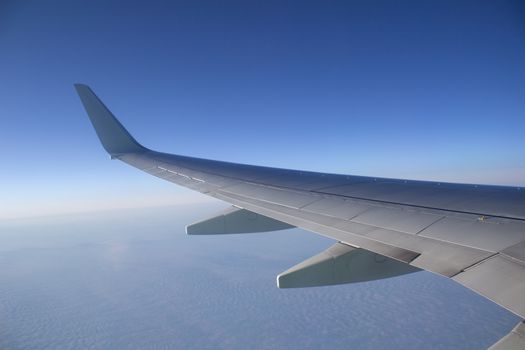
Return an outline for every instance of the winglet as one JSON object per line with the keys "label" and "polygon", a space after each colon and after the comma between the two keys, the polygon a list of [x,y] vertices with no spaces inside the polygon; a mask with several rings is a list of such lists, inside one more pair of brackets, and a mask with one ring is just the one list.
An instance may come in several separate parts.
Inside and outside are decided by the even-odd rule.
{"label": "winglet", "polygon": [[117,156],[124,153],[141,152],[147,151],[147,149],[138,143],[123,126],[102,102],[87,85],[79,84],[75,84],[76,90],[81,100],[95,130],[103,146],[108,153],[113,156]]}

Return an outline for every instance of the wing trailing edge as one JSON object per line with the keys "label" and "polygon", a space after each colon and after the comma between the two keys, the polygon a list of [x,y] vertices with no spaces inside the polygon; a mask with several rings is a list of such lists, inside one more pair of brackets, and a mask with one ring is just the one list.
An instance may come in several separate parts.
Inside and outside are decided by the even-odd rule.
{"label": "wing trailing edge", "polygon": [[521,321],[512,331],[488,349],[489,350],[521,350],[525,349],[525,321]]}

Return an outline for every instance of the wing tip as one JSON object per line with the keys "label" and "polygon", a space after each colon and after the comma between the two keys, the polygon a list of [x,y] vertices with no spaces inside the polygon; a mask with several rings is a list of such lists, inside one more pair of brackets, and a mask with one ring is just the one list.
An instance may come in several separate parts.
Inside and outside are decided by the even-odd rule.
{"label": "wing tip", "polygon": [[92,91],[88,84],[81,83],[74,83],[73,85],[77,92],[79,92],[83,90],[90,90]]}
{"label": "wing tip", "polygon": [[75,83],[74,86],[97,134],[103,146],[110,155],[117,155],[125,153],[134,153],[147,151],[147,149],[138,143],[104,104],[87,84]]}

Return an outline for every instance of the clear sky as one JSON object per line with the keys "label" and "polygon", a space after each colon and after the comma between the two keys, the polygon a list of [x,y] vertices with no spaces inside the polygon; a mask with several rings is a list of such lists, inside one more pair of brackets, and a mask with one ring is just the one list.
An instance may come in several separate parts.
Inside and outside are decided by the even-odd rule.
{"label": "clear sky", "polygon": [[0,176],[0,218],[123,207],[201,201],[204,197],[139,172],[115,161],[111,163],[99,143],[71,84],[78,82],[89,84],[139,141],[156,150],[216,159],[328,172],[465,182],[525,185],[525,6],[522,1],[161,1],[7,1],[0,2],[0,157],[3,167]]}

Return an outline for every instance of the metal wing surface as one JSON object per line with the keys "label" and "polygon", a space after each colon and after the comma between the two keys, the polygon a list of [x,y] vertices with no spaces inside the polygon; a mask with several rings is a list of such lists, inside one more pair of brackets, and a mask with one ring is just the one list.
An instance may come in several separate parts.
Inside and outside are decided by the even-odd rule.
{"label": "metal wing surface", "polygon": [[[450,278],[525,318],[525,189],[513,187],[444,183],[320,173],[232,163],[157,152],[140,146],[89,88],[83,84],[75,86],[103,145],[111,156],[152,175],[230,203],[236,207],[272,220],[270,227],[277,222],[284,223],[279,229],[295,226],[330,237],[351,249],[360,249],[386,257],[391,261],[405,263],[414,268],[427,270]],[[338,255],[330,255],[330,259],[337,259]],[[359,271],[360,276],[366,275],[366,271]]]}

